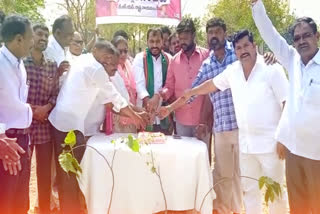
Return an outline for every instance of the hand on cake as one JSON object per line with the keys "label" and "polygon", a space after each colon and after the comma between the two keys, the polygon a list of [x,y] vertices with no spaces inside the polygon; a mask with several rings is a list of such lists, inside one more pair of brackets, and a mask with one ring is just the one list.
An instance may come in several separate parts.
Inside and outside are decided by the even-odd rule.
{"label": "hand on cake", "polygon": [[147,123],[145,124],[150,124],[152,121],[152,115],[149,113],[145,111],[141,111],[136,113]]}
{"label": "hand on cake", "polygon": [[154,96],[148,100],[146,107],[146,110],[150,113],[154,113],[157,109],[159,105],[160,99],[160,95],[158,94],[154,94]]}
{"label": "hand on cake", "polygon": [[132,118],[137,128],[140,129],[144,130],[146,126],[148,123],[148,121],[145,115],[145,114],[140,115],[142,114],[140,113],[134,112],[131,117],[131,120]]}
{"label": "hand on cake", "polygon": [[170,108],[170,106],[162,106],[157,113],[157,115],[160,119],[161,120],[165,118],[171,113]]}

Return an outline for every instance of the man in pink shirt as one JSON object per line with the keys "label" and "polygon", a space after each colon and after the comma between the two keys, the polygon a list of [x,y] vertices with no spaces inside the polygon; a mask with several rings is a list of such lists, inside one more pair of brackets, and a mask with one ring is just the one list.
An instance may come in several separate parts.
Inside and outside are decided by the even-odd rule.
{"label": "man in pink shirt", "polygon": [[[181,49],[172,59],[168,69],[166,83],[160,94],[164,100],[171,100],[183,94],[186,89],[190,88],[198,73],[203,61],[208,57],[209,53],[207,49],[197,46],[195,42],[196,29],[192,20],[190,19],[184,19],[179,24],[176,29],[180,43]],[[202,122],[200,118],[204,107],[208,107],[203,105],[205,96],[199,96],[189,105],[187,105],[175,111],[176,119],[176,126],[177,134],[181,136],[187,136],[192,137],[196,136],[196,130],[199,125]],[[211,104],[207,106],[211,109]]]}

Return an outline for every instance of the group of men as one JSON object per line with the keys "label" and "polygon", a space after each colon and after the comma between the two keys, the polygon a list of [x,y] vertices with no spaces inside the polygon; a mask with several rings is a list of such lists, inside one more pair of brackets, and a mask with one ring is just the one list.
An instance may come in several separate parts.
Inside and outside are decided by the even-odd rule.
{"label": "group of men", "polygon": [[[317,109],[320,80],[318,72],[320,62],[318,45],[319,35],[316,24],[311,18],[297,19],[292,29],[294,46],[289,46],[271,24],[261,0],[251,0],[253,17],[262,37],[290,76],[288,81],[283,68],[273,61],[268,65],[265,58],[258,54],[252,33],[247,30],[240,31],[235,34],[232,42],[228,41],[226,25],[221,18],[211,18],[206,25],[207,39],[209,50],[196,45],[196,29],[191,19],[183,19],[176,28],[176,32],[172,34],[168,28],[152,28],[147,31],[147,48],[132,60],[138,98],[144,110],[138,111],[119,94],[110,79],[117,71],[119,52],[112,44],[102,39],[95,41],[90,53],[82,54],[83,42],[80,34],[74,32],[72,20],[67,16],[62,16],[55,20],[50,38],[48,27],[40,24],[33,25],[24,17],[10,16],[5,19],[1,27],[1,35],[4,45],[0,50],[0,82],[0,157],[2,164],[0,168],[0,201],[1,213],[27,213],[29,204],[30,148],[34,148],[36,153],[40,213],[50,213],[51,175],[51,157],[54,153],[57,174],[56,179],[59,194],[60,212],[69,214],[86,212],[85,204],[75,176],[66,174],[58,164],[57,159],[62,150],[61,144],[69,131],[74,130],[77,136],[77,145],[84,145],[89,137],[98,133],[105,118],[105,107],[111,103],[114,112],[132,119],[138,128],[171,134],[169,115],[174,112],[177,135],[201,138],[209,147],[211,132],[214,136],[214,178],[216,197],[213,203],[214,213],[241,213],[243,202],[247,213],[262,213],[263,205],[258,183],[249,178],[258,179],[262,176],[268,176],[282,185],[286,178],[290,209],[290,213],[299,214],[320,213],[320,206],[316,199],[320,191],[319,172],[320,148],[317,143],[320,115]],[[287,213],[287,194],[286,191],[269,206],[270,213]],[[84,147],[74,153],[79,162],[85,151]]]}

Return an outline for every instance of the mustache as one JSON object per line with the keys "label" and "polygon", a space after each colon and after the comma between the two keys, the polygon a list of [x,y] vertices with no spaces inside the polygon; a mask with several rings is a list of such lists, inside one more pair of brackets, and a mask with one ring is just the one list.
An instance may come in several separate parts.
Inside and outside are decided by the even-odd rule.
{"label": "mustache", "polygon": [[299,44],[298,47],[299,48],[304,47],[308,47],[309,46],[308,43],[301,43],[303,44]]}
{"label": "mustache", "polygon": [[153,50],[161,50],[158,48],[151,48],[151,52]]}
{"label": "mustache", "polygon": [[210,42],[211,44],[215,42],[219,42],[219,39],[215,37],[212,37],[210,40]]}
{"label": "mustache", "polygon": [[47,43],[49,41],[43,40],[39,40],[38,43],[42,42]]}
{"label": "mustache", "polygon": [[248,53],[245,53],[241,54],[240,58],[247,57],[245,56],[250,56],[250,54]]}

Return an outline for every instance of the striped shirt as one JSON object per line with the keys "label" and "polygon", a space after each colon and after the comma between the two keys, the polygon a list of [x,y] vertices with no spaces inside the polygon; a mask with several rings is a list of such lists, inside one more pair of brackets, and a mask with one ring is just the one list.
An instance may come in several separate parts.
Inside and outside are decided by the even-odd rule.
{"label": "striped shirt", "polygon": [[[213,129],[214,132],[218,132],[231,131],[238,128],[235,113],[232,97],[231,91],[232,90],[228,89],[224,91],[219,91],[214,93],[210,93],[210,99],[212,103],[213,107],[213,116],[214,120]],[[193,88],[201,84],[206,81],[215,77],[224,71],[226,67],[236,61],[237,59],[231,42],[226,41],[225,46],[225,57],[221,63],[217,60],[212,50],[209,57],[204,61],[195,80],[192,85],[192,89]]]}

